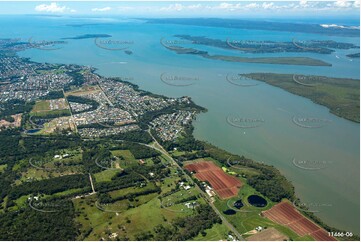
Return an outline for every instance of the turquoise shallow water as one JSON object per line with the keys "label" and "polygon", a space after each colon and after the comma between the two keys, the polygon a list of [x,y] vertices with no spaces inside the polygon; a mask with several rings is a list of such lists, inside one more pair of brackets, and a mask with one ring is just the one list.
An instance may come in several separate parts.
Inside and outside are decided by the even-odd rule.
{"label": "turquoise shallow water", "polygon": [[[107,76],[119,76],[128,79],[143,89],[169,96],[190,95],[197,104],[207,108],[209,112],[199,115],[194,123],[196,138],[208,141],[227,150],[277,167],[293,182],[298,196],[314,210],[318,211],[317,215],[330,225],[359,234],[359,186],[360,128],[358,124],[339,118],[329,113],[327,108],[313,103],[307,99],[293,95],[280,89],[261,83],[252,87],[242,87],[226,82],[226,75],[246,72],[270,72],[307,74],[359,78],[359,60],[350,61],[345,55],[358,50],[338,50],[331,55],[282,53],[281,56],[306,56],[317,58],[332,63],[333,67],[315,67],[260,64],[234,63],[210,60],[190,55],[178,55],[162,47],[159,42],[162,37],[170,38],[174,34],[204,35],[211,38],[254,39],[281,41],[290,41],[294,38],[302,40],[318,39],[333,40],[359,44],[359,38],[320,36],[316,35],[284,32],[231,30],[230,29],[173,25],[152,25],[137,21],[97,20],[68,18],[52,18],[34,17],[18,18],[0,17],[1,37],[14,37],[57,40],[63,37],[69,37],[84,34],[111,34],[113,40],[131,40],[135,43],[128,46],[133,52],[132,56],[120,51],[111,51],[96,47],[93,39],[75,40],[67,40],[68,44],[56,51],[28,50],[19,54],[35,61],[58,63],[73,63],[96,66],[98,73]],[[200,77],[192,86],[178,87],[167,85],[160,80],[161,73],[183,76]],[[322,128],[308,129],[295,125],[292,121],[293,116],[332,120]],[[226,122],[229,116],[253,119],[258,118],[264,120],[259,127],[250,129],[237,128]],[[323,169],[315,170],[300,169],[292,163],[293,159],[323,162]],[[238,52],[206,47],[198,47],[214,54],[229,54],[242,55]],[[79,27],[68,26],[69,23],[103,23],[96,25],[90,25]],[[256,56],[280,56],[279,54],[260,54]]]}

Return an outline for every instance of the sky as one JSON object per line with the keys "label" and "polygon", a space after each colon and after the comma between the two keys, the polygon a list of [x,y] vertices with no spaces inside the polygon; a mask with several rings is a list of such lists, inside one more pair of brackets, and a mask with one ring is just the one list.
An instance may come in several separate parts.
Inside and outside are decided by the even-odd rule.
{"label": "sky", "polygon": [[40,2],[36,1],[4,1],[0,0],[0,14],[36,14],[59,15],[91,15],[95,16],[116,15],[127,17],[222,17],[237,17],[274,16],[278,17],[293,16],[334,16],[355,17],[359,18],[360,10],[360,0],[354,1],[347,1],[343,0],[333,1],[308,1],[304,0],[296,1],[214,1],[133,1],[47,1]]}

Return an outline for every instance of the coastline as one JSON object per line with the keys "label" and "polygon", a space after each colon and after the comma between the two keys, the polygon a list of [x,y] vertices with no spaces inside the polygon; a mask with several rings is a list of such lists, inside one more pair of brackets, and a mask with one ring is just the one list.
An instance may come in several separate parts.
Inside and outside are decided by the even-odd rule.
{"label": "coastline", "polygon": [[[147,91],[142,90],[138,89],[138,90],[143,91],[146,93],[154,95],[158,95],[157,94],[153,94]],[[138,85],[136,85],[126,81],[124,81],[125,83],[132,84],[134,88]],[[331,228],[326,225],[322,225],[329,228]],[[161,95],[161,96],[166,97],[166,96]],[[321,223],[322,223],[322,221],[318,221]],[[333,231],[335,231],[334,229]]]}

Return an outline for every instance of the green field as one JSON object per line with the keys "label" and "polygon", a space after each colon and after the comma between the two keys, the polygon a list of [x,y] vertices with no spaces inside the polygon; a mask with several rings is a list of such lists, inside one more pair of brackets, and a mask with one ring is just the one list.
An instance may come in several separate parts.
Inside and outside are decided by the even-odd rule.
{"label": "green field", "polygon": [[66,116],[70,116],[70,114],[71,114],[69,109],[65,109],[61,110],[55,110],[43,111],[31,112],[31,115],[35,117],[45,118],[50,117],[57,117]]}
{"label": "green field", "polygon": [[195,151],[188,152],[175,150],[169,153],[171,154],[171,155],[175,157],[181,156],[187,154],[194,154],[198,152],[194,150]]}
{"label": "green field", "polygon": [[97,182],[110,182],[112,177],[121,171],[120,170],[120,169],[107,169],[102,171],[98,173],[96,173],[95,172],[94,177],[96,181]]}
{"label": "green field", "polygon": [[247,167],[239,165],[234,165],[236,166],[230,167],[227,169],[231,172],[234,172],[240,174],[242,176],[248,176],[259,175],[260,173],[260,172],[253,168],[249,167]]}
{"label": "green field", "polygon": [[[185,205],[186,202],[197,202],[197,204],[204,204],[203,199],[200,199],[198,195],[199,195],[199,192],[193,187],[187,191],[180,187],[180,191],[178,191],[170,195],[163,197],[162,198],[162,205],[165,209],[176,212],[182,212],[191,214],[192,213],[192,209],[191,208],[187,208]],[[193,198],[193,196],[196,196],[196,199],[188,200],[190,201],[181,202],[182,200],[187,199]]]}
{"label": "green field", "polygon": [[223,224],[216,224],[210,229],[206,229],[205,232],[206,233],[204,237],[202,234],[200,234],[191,240],[198,241],[215,241],[226,240],[228,236],[229,232],[229,229]]}
{"label": "green field", "polygon": [[68,154],[69,156],[61,159],[55,158],[53,153],[49,152],[36,157],[32,157],[31,159],[26,159],[16,164],[13,168],[15,170],[24,169],[21,173],[21,177],[14,182],[18,185],[23,182],[33,180],[39,180],[48,179],[52,177],[57,177],[71,174],[82,173],[83,171],[81,149],[64,149],[62,150],[58,150],[55,154],[59,155],[63,155]]}
{"label": "green field", "polygon": [[22,207],[28,206],[28,202],[27,202],[29,195],[26,195],[22,196],[14,201],[16,205],[12,208],[12,209],[16,210]]}
{"label": "green field", "polygon": [[131,187],[118,190],[116,190],[108,192],[108,193],[111,197],[115,199],[119,197],[127,195],[127,194],[140,192],[152,189],[156,188],[154,187],[156,186],[152,183],[147,183],[145,186],[141,187]]}
{"label": "green field", "polygon": [[[135,240],[137,234],[146,231],[152,231],[155,226],[160,224],[167,225],[168,222],[179,216],[186,216],[186,213],[177,213],[161,208],[161,205],[156,193],[152,193],[144,196],[138,196],[136,200],[131,202],[128,200],[122,200],[106,206],[102,206],[113,212],[102,211],[95,206],[96,196],[90,196],[83,199],[74,199],[73,201],[76,211],[80,211],[76,219],[82,225],[80,230],[84,233],[87,231],[92,231],[84,238],[87,240],[98,240],[102,238],[109,240],[110,233],[117,233],[119,239],[129,238],[131,240]],[[126,194],[133,189],[127,189],[111,192],[111,194]]]}
{"label": "green field", "polygon": [[135,165],[139,165],[139,161],[138,160],[134,158],[133,154],[128,150],[113,150],[111,151],[112,155],[113,155],[118,158],[116,162],[119,164],[120,168],[127,168]]}
{"label": "green field", "polygon": [[37,113],[35,112],[48,111],[50,110],[50,105],[48,101],[44,100],[42,101],[40,101],[36,102],[36,103],[33,108],[32,112]]}
{"label": "green field", "polygon": [[82,191],[84,189],[78,188],[73,188],[75,189],[70,189],[65,191],[56,193],[51,196],[58,197],[67,196],[72,194],[76,194]]}
{"label": "green field", "polygon": [[180,178],[175,176],[171,176],[173,177],[168,177],[163,180],[161,185],[162,187],[162,194],[166,193],[170,191],[176,187],[176,185],[180,180]]}
{"label": "green field", "polygon": [[[70,110],[68,106],[65,101],[61,100],[58,104],[59,105],[59,109],[55,109],[51,110],[50,104],[50,100],[42,100],[36,102],[31,112],[30,113],[31,116],[44,118],[45,117],[52,117],[50,118],[65,116],[69,116],[70,114]],[[58,100],[53,100],[56,101]]]}
{"label": "green field", "polygon": [[6,169],[7,165],[8,164],[3,164],[5,165],[0,165],[0,173],[1,173]]}
{"label": "green field", "polygon": [[[186,207],[182,199],[192,198],[192,201],[197,201],[198,204],[205,204],[205,201],[199,197],[199,192],[193,187],[187,191],[183,188],[176,189],[182,177],[178,174],[176,167],[170,167],[170,175],[162,179],[151,182],[144,181],[135,186],[106,192],[110,197],[112,202],[104,204],[99,203],[96,195],[78,199],[73,199],[73,203],[77,214],[76,220],[81,226],[80,230],[82,234],[78,239],[93,240],[126,240],[124,239],[136,240],[138,235],[148,231],[155,236],[154,228],[158,225],[168,226],[176,218],[188,216],[194,214],[194,210]],[[111,155],[133,162],[134,165],[141,166],[129,150],[113,150]],[[96,182],[111,182],[111,177],[115,175],[116,170],[105,170],[94,174]],[[207,236],[219,239],[225,238],[224,234],[226,229],[221,225],[208,230]],[[140,193],[150,190],[154,190],[157,186],[161,187],[161,193],[153,192],[146,195],[128,196],[127,195]],[[172,201],[173,204],[164,208],[161,201]],[[150,159],[145,159],[144,167],[154,164]],[[175,192],[171,192],[172,188]]]}

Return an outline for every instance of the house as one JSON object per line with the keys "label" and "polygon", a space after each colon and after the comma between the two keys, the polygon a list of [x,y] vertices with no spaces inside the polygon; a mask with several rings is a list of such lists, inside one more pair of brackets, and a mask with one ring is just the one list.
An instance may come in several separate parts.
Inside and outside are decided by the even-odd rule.
{"label": "house", "polygon": [[111,233],[109,236],[110,239],[114,239],[119,235],[116,233]]}
{"label": "house", "polygon": [[198,207],[198,203],[194,201],[195,202],[188,202],[184,204],[187,208],[192,209],[194,209],[197,205]]}
{"label": "house", "polygon": [[212,191],[208,189],[205,190],[207,194],[211,197],[213,197],[214,196]]}
{"label": "house", "polygon": [[188,185],[187,186],[183,186],[183,188],[186,190],[188,190],[192,187]]}
{"label": "house", "polygon": [[37,201],[39,200],[39,197],[37,196],[30,197],[32,196],[28,197],[28,200],[32,200],[33,199]]}

